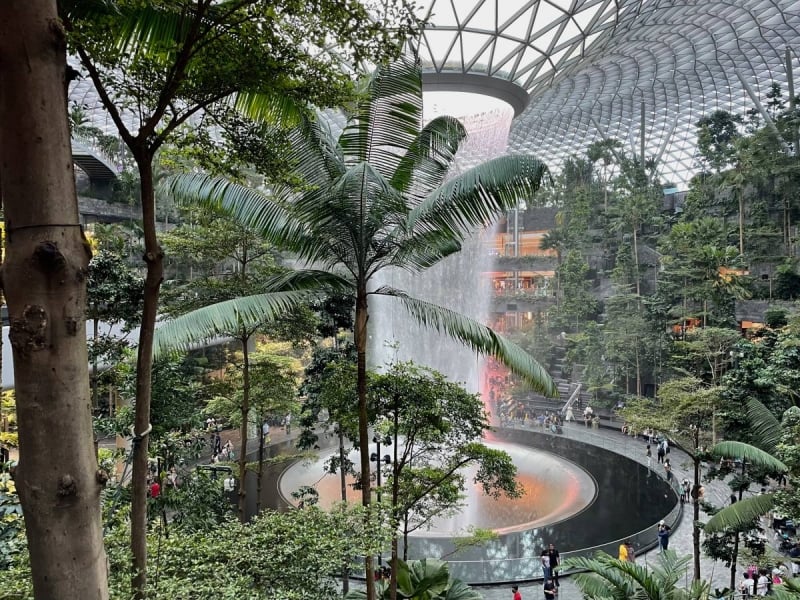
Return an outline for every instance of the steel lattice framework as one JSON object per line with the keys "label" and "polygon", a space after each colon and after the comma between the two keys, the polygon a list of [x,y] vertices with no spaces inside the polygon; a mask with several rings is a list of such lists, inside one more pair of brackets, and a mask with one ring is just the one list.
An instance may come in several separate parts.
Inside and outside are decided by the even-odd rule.
{"label": "steel lattice framework", "polygon": [[591,142],[607,138],[619,139],[638,155],[643,113],[646,156],[659,158],[664,179],[683,186],[695,170],[695,121],[717,108],[739,113],[754,105],[746,90],[747,85],[761,98],[775,81],[786,91],[786,48],[795,64],[800,36],[800,1],[790,0],[431,0],[427,9],[428,23],[419,50],[431,82],[441,88],[489,91],[508,100],[518,113],[510,134],[511,151],[532,151],[557,168],[568,154],[582,153]]}

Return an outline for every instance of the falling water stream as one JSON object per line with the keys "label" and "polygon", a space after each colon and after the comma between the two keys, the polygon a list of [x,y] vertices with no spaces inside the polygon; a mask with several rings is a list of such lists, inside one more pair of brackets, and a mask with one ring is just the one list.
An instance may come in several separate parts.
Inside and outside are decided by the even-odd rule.
{"label": "falling water stream", "polygon": [[[421,327],[397,300],[372,296],[369,325],[371,368],[380,369],[393,362],[412,360],[416,363],[433,368],[445,374],[451,381],[462,382],[471,393],[479,391],[481,360],[474,352],[444,335]],[[406,291],[413,297],[435,303],[486,323],[489,315],[490,281],[484,274],[492,270],[492,258],[485,240],[492,235],[491,229],[479,230],[464,243],[461,251],[421,274],[398,270],[383,271],[375,286],[386,285]],[[510,106],[501,101],[470,94],[429,93],[425,96],[426,108],[431,107],[427,120],[438,114],[448,114],[461,120],[469,135],[456,157],[450,176],[454,176],[482,162],[505,153],[513,112]]]}

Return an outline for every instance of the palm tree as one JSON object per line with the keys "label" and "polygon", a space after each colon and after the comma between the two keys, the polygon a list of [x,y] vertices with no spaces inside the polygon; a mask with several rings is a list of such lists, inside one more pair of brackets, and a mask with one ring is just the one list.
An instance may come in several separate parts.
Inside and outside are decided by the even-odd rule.
{"label": "palm tree", "polygon": [[[459,579],[450,578],[448,563],[431,558],[406,562],[398,559],[397,565],[402,583],[401,593],[403,599],[414,600],[479,600],[484,597]],[[361,600],[367,597],[365,590],[354,590],[345,596],[345,600]],[[382,600],[392,600],[391,587],[384,584],[380,588],[378,597]]]}
{"label": "palm tree", "polygon": [[585,599],[592,600],[621,600],[632,598],[643,600],[708,600],[710,587],[708,582],[701,580],[693,580],[689,588],[679,587],[679,582],[683,580],[690,557],[678,557],[674,551],[668,550],[660,555],[660,561],[646,566],[619,560],[601,552],[592,557],[576,557],[565,560],[561,567],[562,570],[578,569],[582,571],[573,576]]}
{"label": "palm tree", "polygon": [[[398,300],[423,325],[445,333],[479,352],[495,356],[542,393],[555,395],[556,389],[547,372],[529,355],[482,324],[443,307],[415,299],[397,288],[372,286],[375,274],[395,266],[418,274],[458,251],[469,234],[536,192],[547,173],[546,165],[531,156],[502,156],[444,181],[466,131],[456,119],[441,116],[422,127],[422,72],[417,62],[405,59],[376,70],[338,140],[322,122],[305,122],[291,134],[288,155],[305,185],[299,190],[276,184],[268,194],[224,180],[198,174],[176,178],[171,188],[178,197],[220,205],[280,248],[291,251],[309,268],[285,275],[273,289],[297,293],[310,290],[334,289],[355,297],[355,334],[362,503],[370,505],[370,467],[366,385],[368,300],[377,294]],[[160,343],[184,345],[224,330],[241,318],[240,308],[252,315],[274,308],[269,294],[235,300],[225,311],[212,307],[184,316],[159,332]],[[367,580],[371,585],[372,565],[367,560]]]}
{"label": "palm tree", "polygon": [[[764,405],[757,400],[751,399],[748,403],[748,417],[753,425],[756,441],[761,447],[735,441],[724,441],[717,444],[712,448],[712,454],[717,457],[741,460],[743,476],[747,464],[763,467],[773,472],[785,472],[789,469],[783,462],[773,456],[780,438],[780,423]],[[706,534],[728,531],[734,534],[733,559],[730,566],[731,574],[730,585],[733,590],[736,583],[736,558],[738,554],[739,531],[772,510],[775,504],[775,493],[766,493],[743,499],[740,489],[738,501],[724,508],[715,514],[703,528]]]}

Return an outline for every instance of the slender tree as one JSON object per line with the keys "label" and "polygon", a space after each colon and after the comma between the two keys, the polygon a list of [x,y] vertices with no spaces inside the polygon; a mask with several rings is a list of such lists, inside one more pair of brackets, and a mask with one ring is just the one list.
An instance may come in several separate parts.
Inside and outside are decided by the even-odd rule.
{"label": "slender tree", "polygon": [[15,478],[24,512],[35,599],[39,600],[106,599],[108,595],[105,553],[101,537],[99,496],[106,479],[97,464],[92,439],[87,346],[85,332],[86,280],[91,250],[80,228],[67,115],[66,39],[58,20],[54,0],[10,0],[0,3],[0,173],[2,203],[5,211],[6,255],[2,271],[2,284],[8,303],[18,420],[20,459]]}

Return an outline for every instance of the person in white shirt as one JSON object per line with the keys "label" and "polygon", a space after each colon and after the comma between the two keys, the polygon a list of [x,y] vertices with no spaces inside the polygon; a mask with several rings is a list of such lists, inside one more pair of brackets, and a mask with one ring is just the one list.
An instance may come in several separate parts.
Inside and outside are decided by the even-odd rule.
{"label": "person in white shirt", "polygon": [[745,571],[739,585],[740,592],[742,593],[743,597],[749,597],[754,596],[755,582],[750,576],[749,572]]}
{"label": "person in white shirt", "polygon": [[765,572],[760,572],[759,575],[756,586],[756,594],[759,596],[766,596],[768,592],[769,588],[770,579]]}

